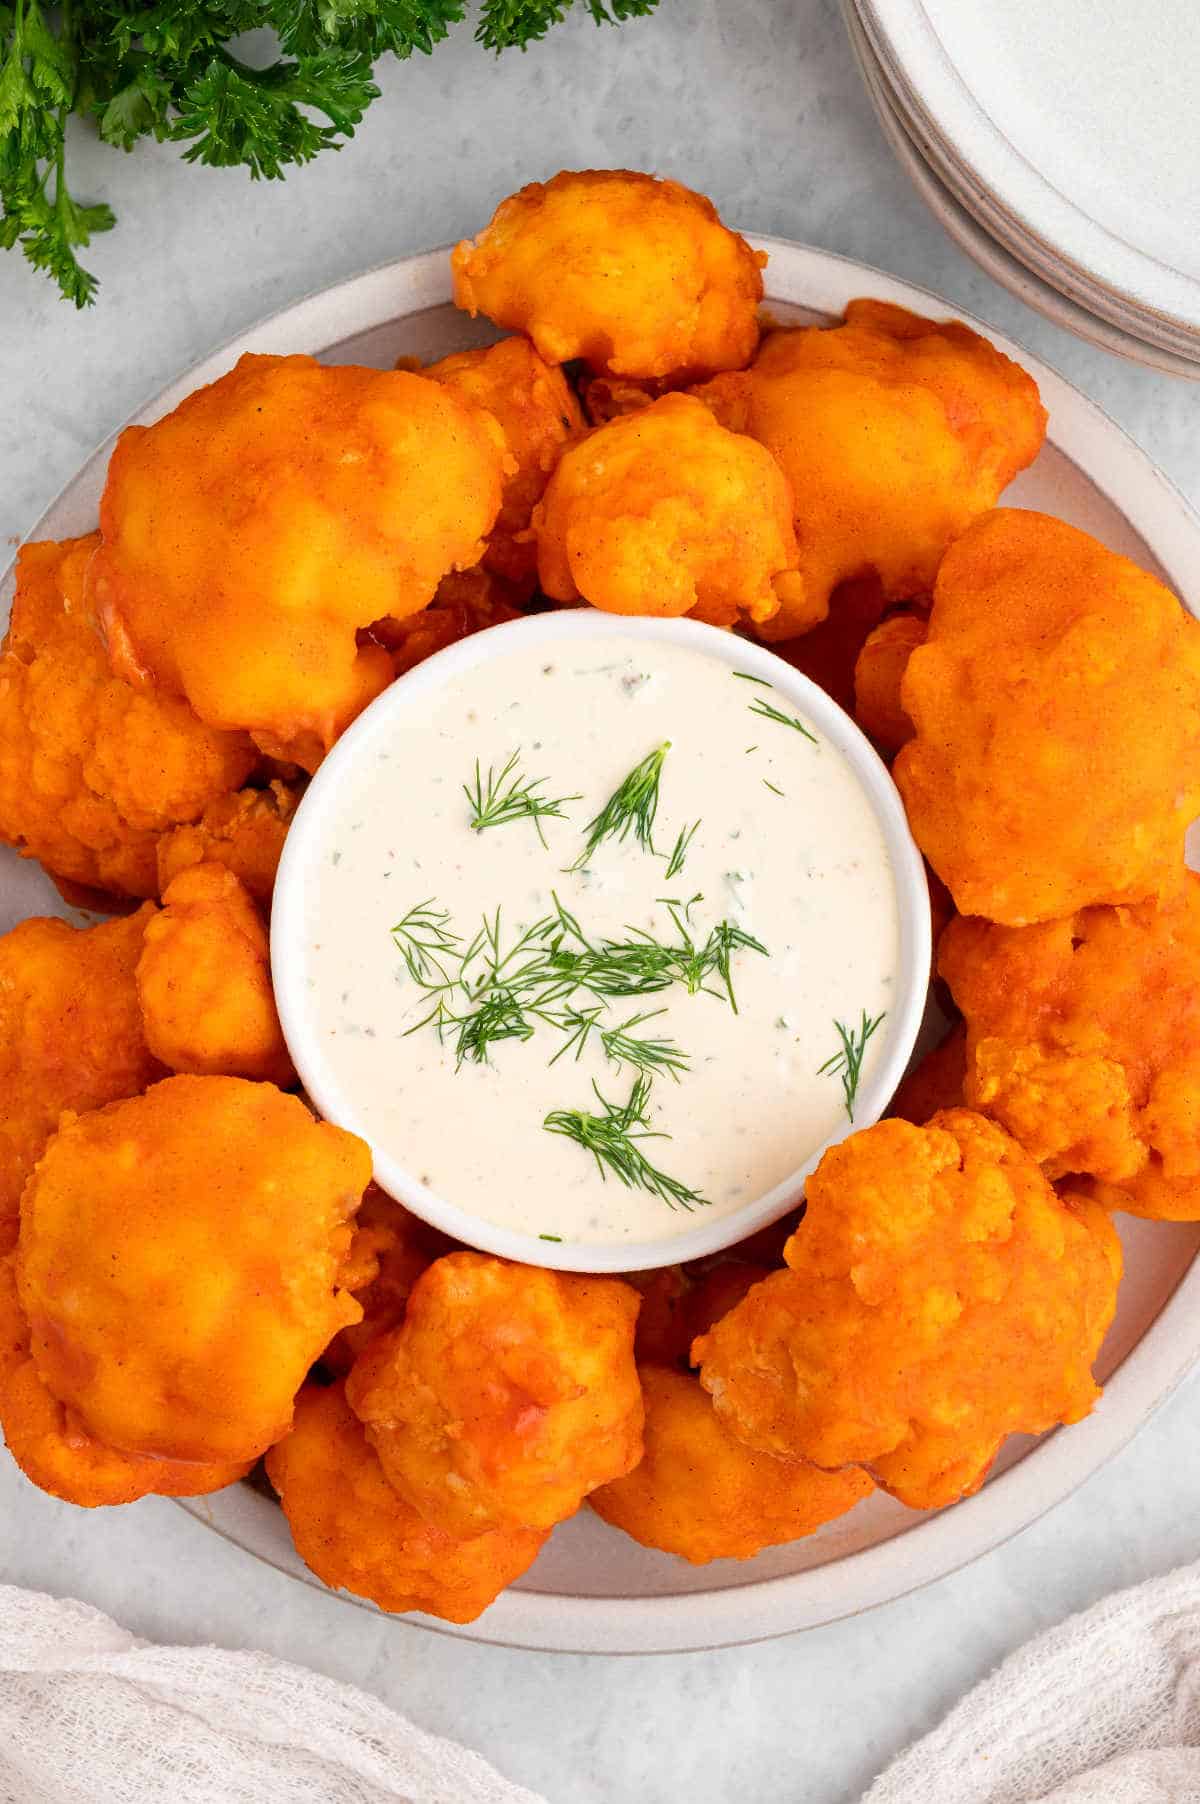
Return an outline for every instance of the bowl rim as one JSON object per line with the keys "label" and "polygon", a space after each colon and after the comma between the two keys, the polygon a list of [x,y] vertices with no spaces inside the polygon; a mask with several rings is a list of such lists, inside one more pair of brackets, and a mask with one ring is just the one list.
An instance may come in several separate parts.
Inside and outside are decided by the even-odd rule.
{"label": "bowl rim", "polygon": [[387,1145],[371,1145],[376,1183],[423,1220],[475,1249],[525,1263],[571,1272],[612,1273],[646,1270],[714,1254],[783,1218],[800,1201],[805,1180],[829,1148],[880,1119],[911,1058],[927,1004],[932,951],[929,895],[923,861],[911,835],[899,793],[884,763],[852,718],[815,683],[764,646],[689,618],[628,617],[585,608],[546,612],[492,627],[445,647],[388,686],[342,735],[316,771],[291,821],[277,875],[271,915],[271,966],[277,1009],[294,1065],[318,1114],[372,1144],[353,1099],[316,1028],[302,950],[314,874],[326,859],[339,791],[350,773],[423,697],[453,685],[460,677],[529,647],[553,647],[600,639],[691,647],[713,660],[762,678],[813,723],[850,767],[883,833],[897,904],[899,943],[894,998],[887,1012],[882,1050],[857,1100],[854,1119],[843,1121],[770,1190],[742,1208],[698,1221],[680,1233],[644,1241],[553,1243],[479,1217],[424,1185]]}

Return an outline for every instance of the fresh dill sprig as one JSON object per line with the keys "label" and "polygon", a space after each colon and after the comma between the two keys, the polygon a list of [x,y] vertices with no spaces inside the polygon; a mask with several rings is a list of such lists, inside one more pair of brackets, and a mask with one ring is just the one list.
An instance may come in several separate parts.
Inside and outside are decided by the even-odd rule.
{"label": "fresh dill sprig", "polygon": [[403,918],[390,929],[393,942],[401,954],[409,974],[415,982],[426,988],[431,988],[434,978],[438,984],[450,983],[441,957],[458,956],[459,936],[449,929],[450,912],[435,907],[433,897],[409,909]]}
{"label": "fresh dill sprig", "polygon": [[577,1059],[595,1030],[607,1058],[642,1071],[675,1071],[689,1068],[686,1056],[669,1040],[638,1036],[632,1031],[654,1015],[643,1013],[612,1027],[602,1027],[600,1017],[613,998],[651,995],[681,983],[691,993],[723,994],[737,1013],[731,970],[732,952],[748,948],[766,956],[767,948],[729,920],[715,925],[704,942],[697,942],[687,926],[688,912],[700,896],[687,901],[663,898],[679,936],[677,942],[661,942],[644,929],[629,928],[629,939],[591,941],[575,915],[554,895],[555,910],[530,924],[506,947],[500,908],[486,917],[469,945],[448,928],[449,914],[429,901],[416,905],[391,932],[411,975],[424,991],[425,1014],[406,1030],[406,1037],[428,1026],[454,1044],[457,1064],[489,1062],[492,1046],[507,1040],[529,1041],[539,1024],[568,1036],[556,1058],[573,1051]]}
{"label": "fresh dill sprig", "polygon": [[563,979],[550,962],[546,939],[557,927],[556,916],[546,916],[522,931],[508,949],[504,949],[500,908],[488,916],[464,952],[455,951],[459,971],[451,978],[442,966],[423,983],[428,1010],[406,1033],[405,1038],[432,1024],[442,1041],[453,1038],[457,1065],[489,1062],[492,1045],[507,1040],[529,1040],[537,1023],[558,1027],[560,1023],[553,1006],[564,1001],[577,986],[573,979]]}
{"label": "fresh dill sprig", "polygon": [[670,1138],[650,1128],[647,1106],[651,1087],[649,1078],[642,1074],[635,1079],[627,1102],[615,1104],[604,1097],[593,1080],[593,1090],[603,1113],[563,1109],[549,1111],[542,1124],[546,1131],[566,1136],[591,1153],[603,1180],[610,1170],[626,1187],[644,1189],[674,1208],[680,1206],[687,1210],[708,1205],[708,1198],[659,1169],[646,1157],[639,1143],[652,1138]]}
{"label": "fresh dill sprig", "polygon": [[550,817],[562,818],[565,804],[582,798],[577,794],[551,799],[537,793],[544,788],[547,778],[528,780],[518,769],[520,752],[518,748],[498,773],[490,765],[485,779],[476,758],[473,784],[463,784],[463,790],[471,810],[470,827],[476,832],[522,819],[532,819],[543,847],[547,844],[542,829],[541,820]]}
{"label": "fresh dill sprig", "polygon": [[874,1018],[869,1018],[864,1008],[859,1025],[851,1030],[836,1018],[834,1024],[842,1047],[818,1068],[818,1075],[841,1075],[846,1112],[850,1122],[854,1121],[854,1108],[867,1044],[885,1018],[886,1010]]}
{"label": "fresh dill sprig", "polygon": [[797,717],[784,713],[762,697],[755,697],[750,706],[750,711],[767,719],[790,727],[799,732],[812,743],[818,744],[817,738]]}
{"label": "fresh dill sprig", "polygon": [[772,686],[768,680],[740,670],[735,670],[731,673],[735,678],[769,688]]}
{"label": "fresh dill sprig", "polygon": [[599,1004],[587,1009],[570,1009],[562,1018],[562,1028],[570,1036],[550,1061],[551,1066],[572,1050],[577,1062],[593,1033],[598,1034],[605,1057],[618,1066],[625,1064],[649,1077],[665,1072],[677,1083],[681,1072],[690,1069],[690,1058],[672,1040],[656,1037],[638,1036],[633,1030],[667,1012],[663,1009],[637,1013],[621,1024],[606,1029],[600,1025],[604,1004]]}
{"label": "fresh dill sprig", "polygon": [[654,854],[653,829],[657,809],[662,768],[671,743],[667,741],[646,755],[625,778],[586,828],[587,839],[584,851],[570,868],[573,872],[583,868],[602,841],[611,837],[623,842],[632,829],[638,845]]}
{"label": "fresh dill sprig", "polygon": [[701,823],[698,818],[689,828],[681,829],[669,858],[665,876],[668,881],[683,870],[690,844]]}
{"label": "fresh dill sprig", "polygon": [[767,947],[734,923],[725,919],[712,928],[706,941],[697,942],[687,924],[688,910],[698,898],[693,897],[689,903],[663,898],[679,938],[675,943],[660,941],[645,929],[629,927],[627,940],[605,939],[594,945],[583,938],[577,951],[560,942],[551,956],[558,970],[597,997],[634,997],[658,993],[679,983],[691,993],[721,994],[709,986],[708,979],[717,974],[733,1011],[738,1013],[730,966],[732,952],[744,948],[768,956]]}

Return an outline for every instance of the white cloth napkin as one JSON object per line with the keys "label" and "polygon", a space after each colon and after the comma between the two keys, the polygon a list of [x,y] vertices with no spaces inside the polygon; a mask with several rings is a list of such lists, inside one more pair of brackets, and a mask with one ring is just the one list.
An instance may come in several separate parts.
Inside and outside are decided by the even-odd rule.
{"label": "white cloth napkin", "polygon": [[1200,1804],[1200,1565],[1193,1565],[1112,1596],[1020,1649],[956,1706],[940,1726],[908,1750],[871,1786],[862,1804]]}
{"label": "white cloth napkin", "polygon": [[[533,1794],[506,1781],[476,1754],[420,1730],[366,1694],[264,1655],[146,1645],[88,1606],[0,1585],[0,1804],[545,1804]],[[1198,1564],[1113,1596],[1017,1651],[874,1783],[862,1804],[1200,1804],[1200,1570]]]}
{"label": "white cloth napkin", "polygon": [[262,1654],[148,1645],[88,1606],[0,1585],[0,1804],[544,1804],[533,1794],[506,1781],[475,1753],[426,1733],[363,1693]]}

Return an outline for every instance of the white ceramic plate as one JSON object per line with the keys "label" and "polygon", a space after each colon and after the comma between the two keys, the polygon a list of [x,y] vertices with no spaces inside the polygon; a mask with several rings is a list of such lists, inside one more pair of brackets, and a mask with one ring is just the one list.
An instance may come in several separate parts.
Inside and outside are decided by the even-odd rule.
{"label": "white ceramic plate", "polygon": [[861,22],[855,0],[841,0],[849,38],[880,127],[914,187],[947,233],[987,274],[1023,302],[1074,335],[1125,358],[1185,379],[1200,381],[1200,362],[1153,344],[1094,312],[1056,287],[987,230],[940,177],[929,161],[933,149],[903,112],[899,98],[892,89]]}
{"label": "white ceramic plate", "polygon": [[[642,1549],[585,1511],[558,1530],[533,1569],[475,1624],[452,1632],[481,1640],[556,1651],[645,1652],[702,1648],[760,1639],[853,1614],[944,1575],[1009,1537],[1067,1495],[1131,1436],[1200,1355],[1200,1228],[1122,1220],[1128,1266],[1116,1322],[1099,1361],[1107,1393],[1088,1421],[1034,1443],[1010,1441],[993,1477],[977,1496],[941,1514],[923,1516],[879,1495],[805,1541],[766,1551],[750,1563],[722,1562],[699,1568]],[[1035,374],[1051,416],[1050,442],[1008,498],[1062,515],[1163,575],[1196,613],[1200,611],[1200,524],[1167,480],[1111,421],[1050,369],[992,333],[993,340]],[[400,353],[430,358],[493,336],[451,308],[446,253],[434,252],[371,272],[310,298],[254,328],[192,369],[137,416],[147,423],[171,409],[189,390],[222,374],[245,352],[317,352],[328,361],[389,365]],[[955,311],[935,296],[854,262],[779,240],[760,239],[771,258],[766,280],[769,312],[783,323],[837,316],[855,296],[868,294],[937,316]],[[315,1586],[292,1549],[282,1515],[269,1500],[245,1485],[183,1506],[234,1543]],[[111,441],[90,459],[29,536],[58,537],[92,530]],[[68,913],[37,868],[0,848],[0,931],[29,913]],[[11,592],[11,573],[0,584],[0,614]]]}
{"label": "white ceramic plate", "polygon": [[1200,48],[1200,16],[1192,0],[1160,0],[1150,9],[1119,0],[1036,0],[861,0],[863,19],[886,68],[906,97],[905,110],[942,137],[955,159],[1035,239],[1131,305],[1187,333],[1200,333],[1200,117],[1195,106],[1194,75]]}

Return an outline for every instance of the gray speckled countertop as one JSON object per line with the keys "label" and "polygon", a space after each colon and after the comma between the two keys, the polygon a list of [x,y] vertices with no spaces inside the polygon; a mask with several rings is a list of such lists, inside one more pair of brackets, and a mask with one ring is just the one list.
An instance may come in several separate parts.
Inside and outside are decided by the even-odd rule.
{"label": "gray speckled countertop", "polygon": [[[529,54],[492,62],[462,33],[432,58],[384,70],[385,92],[353,146],[278,185],[184,167],[171,147],[144,147],[128,158],[80,139],[73,183],[83,198],[102,190],[120,212],[120,227],[88,254],[104,285],[98,307],[76,318],[13,256],[0,257],[1,532],[19,537],[90,448],[177,371],[262,314],[363,267],[475,230],[510,188],[563,166],[627,164],[663,170],[711,194],[732,224],[825,245],[932,287],[1030,346],[1106,407],[1195,501],[1200,500],[1200,391],[1079,344],[1011,299],[963,257],[925,210],[890,157],[860,85],[833,0],[663,0],[657,17],[610,34],[578,17]],[[1200,1445],[1194,1382],[1175,1397],[1123,1455],[1041,1523],[964,1572],[869,1616],[760,1647],[640,1660],[525,1654],[460,1643],[371,1617],[259,1566],[164,1501],[91,1517],[40,1497],[0,1460],[0,1579],[88,1599],[148,1638],[259,1647],[367,1687],[426,1726],[466,1742],[557,1804],[848,1804],[887,1759],[1024,1638],[1105,1593],[1196,1555],[1200,1541]]]}

